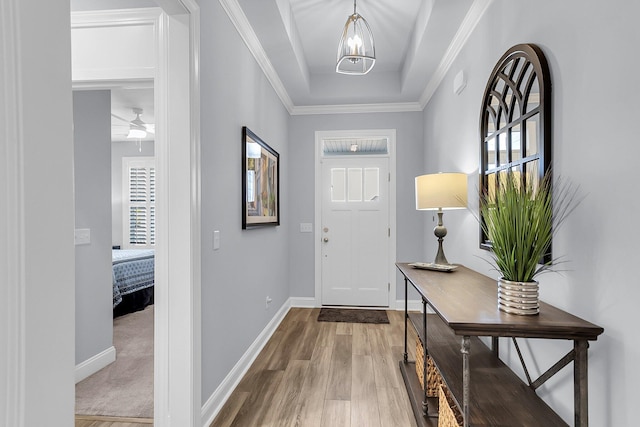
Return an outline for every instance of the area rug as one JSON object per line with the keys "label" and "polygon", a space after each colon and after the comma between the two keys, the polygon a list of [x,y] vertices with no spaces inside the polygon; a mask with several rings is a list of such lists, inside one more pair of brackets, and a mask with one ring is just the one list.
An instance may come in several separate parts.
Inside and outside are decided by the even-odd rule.
{"label": "area rug", "polygon": [[389,323],[388,317],[385,310],[346,309],[338,308],[321,308],[317,321],[322,322],[333,322],[356,323],[365,323],[382,324]]}
{"label": "area rug", "polygon": [[114,345],[116,349],[116,361],[84,380],[76,384],[76,414],[138,418],[153,418],[153,326],[154,310],[152,304],[143,310],[125,315],[114,319]]}

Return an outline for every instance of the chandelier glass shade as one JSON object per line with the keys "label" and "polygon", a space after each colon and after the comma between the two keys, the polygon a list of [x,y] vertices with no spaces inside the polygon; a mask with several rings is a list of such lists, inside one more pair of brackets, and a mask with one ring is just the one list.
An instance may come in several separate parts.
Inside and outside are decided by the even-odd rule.
{"label": "chandelier glass shade", "polygon": [[345,24],[338,47],[336,69],[337,73],[353,75],[364,75],[371,71],[376,61],[375,52],[374,38],[368,23],[361,15],[356,12],[356,2],[354,1],[354,10],[353,14],[349,16]]}

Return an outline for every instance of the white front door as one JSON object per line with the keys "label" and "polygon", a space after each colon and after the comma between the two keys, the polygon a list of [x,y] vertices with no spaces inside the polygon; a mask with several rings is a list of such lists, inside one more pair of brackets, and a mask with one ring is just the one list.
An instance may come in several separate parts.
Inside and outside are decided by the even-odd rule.
{"label": "white front door", "polygon": [[347,158],[334,158],[326,157],[322,160],[321,175],[322,188],[321,229],[321,266],[322,296],[321,301],[323,305],[377,306],[385,307],[389,306],[389,243],[390,235],[389,212],[389,158],[374,156],[351,156]]}

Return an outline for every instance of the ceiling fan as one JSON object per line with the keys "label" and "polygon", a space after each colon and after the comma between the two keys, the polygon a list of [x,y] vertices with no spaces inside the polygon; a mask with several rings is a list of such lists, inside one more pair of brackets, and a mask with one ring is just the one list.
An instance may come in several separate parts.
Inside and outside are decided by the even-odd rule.
{"label": "ceiling fan", "polygon": [[140,117],[143,113],[143,109],[139,108],[132,108],[133,113],[137,116],[132,120],[128,120],[116,114],[111,113],[112,117],[121,121],[122,122],[127,124],[127,127],[123,129],[122,134],[126,134],[126,138],[129,139],[140,140],[146,138],[150,134],[155,134],[155,124],[145,123]]}

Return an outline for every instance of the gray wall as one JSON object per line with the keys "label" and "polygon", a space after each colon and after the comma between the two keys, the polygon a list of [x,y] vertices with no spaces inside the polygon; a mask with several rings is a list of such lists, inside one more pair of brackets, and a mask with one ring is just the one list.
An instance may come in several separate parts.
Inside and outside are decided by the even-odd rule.
{"label": "gray wall", "polygon": [[[314,185],[315,132],[329,130],[388,129],[396,129],[396,166],[397,252],[394,259],[401,260],[420,260],[424,257],[421,241],[418,237],[424,235],[424,226],[420,213],[415,211],[413,184],[415,176],[423,173],[423,114],[417,113],[386,113],[291,116],[289,120],[289,141],[288,160],[291,179],[289,183],[291,202],[288,208],[290,213],[288,225],[290,236],[289,242],[290,251],[288,255],[290,260],[289,278],[291,297],[315,297],[314,266],[314,246],[313,233],[299,233],[299,224],[303,222],[314,223],[315,207]],[[404,300],[404,290],[398,277],[397,297]]]}
{"label": "gray wall", "polygon": [[[640,208],[637,185],[637,161],[640,151],[635,123],[640,112],[636,98],[640,91],[640,81],[636,75],[640,59],[637,53],[640,37],[636,21],[640,13],[640,3],[619,0],[608,2],[589,0],[520,2],[496,0],[490,7],[425,111],[425,165],[429,172],[445,169],[464,171],[471,175],[470,195],[477,189],[479,110],[484,87],[494,65],[509,47],[522,42],[536,43],[542,48],[549,62],[553,85],[553,172],[580,186],[585,199],[554,239],[554,254],[564,256],[563,273],[540,276],[541,298],[605,328],[605,334],[591,344],[589,352],[589,400],[590,426],[629,426],[637,424],[635,406],[640,396],[637,386],[640,377],[633,366],[640,356],[635,315],[640,294],[635,266],[640,229],[635,226]],[[483,260],[488,254],[478,249],[478,228],[472,214],[445,213],[445,221],[450,233],[446,239],[448,260],[462,263],[495,277]],[[571,424],[573,419],[572,370],[570,366],[539,391],[553,408]],[[524,348],[533,376],[545,370],[572,348],[570,342],[552,343],[542,340],[530,340]],[[453,95],[452,79],[460,69],[468,74],[468,85],[460,96]],[[519,372],[513,351],[505,349],[505,355]],[[432,235],[424,241],[427,248],[436,245]],[[477,196],[469,198],[477,208]]]}
{"label": "gray wall", "polygon": [[76,365],[112,346],[112,302],[111,243],[111,170],[110,91],[73,91],[74,129],[74,175],[75,197],[75,228],[90,228],[91,244],[76,246]]}
{"label": "gray wall", "polygon": [[[206,401],[289,297],[288,272],[289,183],[288,114],[219,3],[215,1],[202,1],[201,5],[201,21],[207,25],[201,25],[201,109],[202,255],[202,399]],[[241,230],[241,126],[247,126],[280,154],[281,226],[249,230]],[[220,250],[212,251],[213,230],[220,230],[221,245]],[[265,309],[265,300],[267,295],[273,299],[270,309]]]}
{"label": "gray wall", "polygon": [[123,206],[122,171],[122,161],[123,157],[154,157],[154,141],[142,141],[142,146],[140,151],[137,141],[118,141],[111,144],[111,199],[112,221],[112,245],[117,245],[121,246],[123,243],[123,214],[122,210]]}
{"label": "gray wall", "polygon": [[74,261],[73,232],[74,227],[72,110],[69,15],[69,2],[65,0],[3,0],[0,10],[0,55],[2,62],[0,69],[0,127],[2,134],[0,138],[0,257],[0,344],[0,416],[4,426],[73,426],[74,392],[74,294]]}

